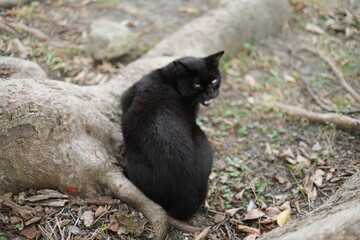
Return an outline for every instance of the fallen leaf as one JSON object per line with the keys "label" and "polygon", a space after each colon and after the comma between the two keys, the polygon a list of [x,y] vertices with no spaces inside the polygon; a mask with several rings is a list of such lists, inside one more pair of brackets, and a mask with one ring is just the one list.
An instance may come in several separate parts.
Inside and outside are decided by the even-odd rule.
{"label": "fallen leaf", "polygon": [[195,15],[199,14],[199,10],[195,9],[196,8],[186,7],[183,7],[179,8],[179,11],[182,12]]}
{"label": "fallen leaf", "polygon": [[279,208],[282,212],[283,211],[287,209],[288,209],[292,208],[290,206],[290,201],[286,201],[286,202],[282,204]]}
{"label": "fallen leaf", "polygon": [[245,191],[245,188],[243,189],[238,193],[235,195],[235,198],[238,200],[242,199],[243,195]]}
{"label": "fallen leaf", "polygon": [[222,222],[224,219],[225,218],[223,214],[218,214],[220,213],[216,214],[213,218],[215,224],[216,222],[216,224]]}
{"label": "fallen leaf", "polygon": [[208,234],[211,227],[208,227],[204,229],[195,239],[196,240],[201,240],[205,239]]}
{"label": "fallen leaf", "polygon": [[270,155],[272,155],[272,151],[269,143],[266,143],[266,145],[265,154]]}
{"label": "fallen leaf", "polygon": [[329,181],[333,176],[333,173],[332,172],[328,172],[326,176],[325,181]]}
{"label": "fallen leaf", "polygon": [[287,150],[279,154],[280,159],[281,158],[286,158],[284,159],[289,158],[290,158],[294,159],[295,157],[291,149],[289,147]]}
{"label": "fallen leaf", "polygon": [[284,75],[283,73],[283,77],[285,81],[291,83],[295,83],[296,81],[294,77],[285,73]]}
{"label": "fallen leaf", "polygon": [[94,215],[96,219],[98,217],[108,210],[108,208],[105,204],[105,206],[99,206],[97,210],[96,210]]}
{"label": "fallen leaf", "polygon": [[294,204],[296,209],[299,214],[301,211],[300,205],[298,200],[294,200]]}
{"label": "fallen leaf", "polygon": [[66,219],[59,222],[60,229],[61,228],[68,225],[71,221],[70,219]]}
{"label": "fallen leaf", "polygon": [[300,155],[298,155],[296,159],[296,161],[300,164],[302,168],[306,168],[306,169],[310,167],[311,165],[311,161],[308,159]]}
{"label": "fallen leaf", "polygon": [[65,191],[71,195],[74,196],[76,196],[79,192],[78,188],[74,187],[66,187],[66,190]]}
{"label": "fallen leaf", "polygon": [[247,213],[246,214],[243,220],[251,220],[260,218],[266,214],[261,210],[259,209],[254,209],[252,210]]}
{"label": "fallen leaf", "polygon": [[258,223],[263,224],[267,225],[265,224],[271,224],[275,222],[277,218],[267,218],[262,220]]}
{"label": "fallen leaf", "polygon": [[43,217],[35,217],[31,219],[26,222],[25,225],[27,226],[40,221],[42,218]]}
{"label": "fallen leaf", "polygon": [[278,215],[277,222],[280,227],[284,226],[284,225],[290,221],[291,221],[291,209],[289,209],[291,208],[287,209],[282,212]]}
{"label": "fallen leaf", "polygon": [[25,228],[19,233],[22,235],[28,238],[29,239],[34,239],[37,235],[38,233],[35,227],[36,226],[32,226],[30,227]]}
{"label": "fallen leaf", "polygon": [[293,8],[295,11],[299,11],[303,9],[304,7],[304,3],[300,1],[296,2],[293,6]]}
{"label": "fallen leaf", "polygon": [[281,209],[280,211],[279,207],[271,207],[266,210],[266,215],[273,219],[277,219],[278,215],[281,213]]}
{"label": "fallen leaf", "polygon": [[229,217],[232,217],[235,213],[241,209],[243,208],[241,207],[239,208],[229,209],[225,211],[225,215]]}
{"label": "fallen leaf", "polygon": [[259,236],[261,234],[259,229],[254,228],[244,225],[238,225],[237,228],[239,231],[247,233],[251,235],[255,235]]}
{"label": "fallen leaf", "polygon": [[275,174],[274,177],[275,181],[276,180],[281,184],[285,183],[287,181],[285,179],[278,174]]}
{"label": "fallen leaf", "polygon": [[91,211],[85,211],[81,217],[81,221],[82,219],[84,224],[88,229],[90,227],[94,220],[94,213]]}
{"label": "fallen leaf", "polygon": [[256,86],[256,81],[254,77],[250,74],[245,74],[244,77],[244,82],[250,86],[250,87],[255,88]]}
{"label": "fallen leaf", "polygon": [[316,25],[315,24],[307,23],[306,27],[305,25],[305,30],[311,32],[319,34],[323,34],[326,32],[323,29]]}
{"label": "fallen leaf", "polygon": [[108,229],[114,232],[117,232],[119,229],[119,224],[116,222],[111,222],[110,227],[109,225]]}
{"label": "fallen leaf", "polygon": [[304,178],[303,182],[304,192],[311,198],[309,199],[316,200],[317,198],[317,192],[315,187],[313,183],[313,179],[308,175]]}
{"label": "fallen leaf", "polygon": [[313,177],[314,184],[319,187],[322,186],[323,180],[323,175],[326,173],[320,169],[317,169],[315,172],[314,176]]}

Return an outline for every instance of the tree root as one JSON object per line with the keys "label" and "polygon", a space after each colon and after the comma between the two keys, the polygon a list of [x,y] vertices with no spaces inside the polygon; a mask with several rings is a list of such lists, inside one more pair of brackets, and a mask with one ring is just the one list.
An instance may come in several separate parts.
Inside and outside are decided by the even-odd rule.
{"label": "tree root", "polygon": [[171,226],[172,226],[184,232],[194,232],[202,230],[196,227],[191,226],[181,221],[169,217],[163,208],[154,202],[149,199],[126,178],[121,171],[115,170],[112,172],[108,172],[105,176],[101,176],[101,180],[104,185],[108,186],[113,193],[119,198],[123,200],[139,210],[145,214],[152,224],[154,232],[155,232],[156,240],[161,240],[165,239],[168,232]]}
{"label": "tree root", "polygon": [[294,106],[290,106],[285,104],[269,101],[256,101],[256,103],[265,106],[271,107],[278,108],[284,111],[293,116],[299,117],[306,118],[312,121],[324,123],[332,123],[342,128],[353,130],[360,131],[360,120],[334,113],[326,113],[324,114],[306,110],[302,108]]}

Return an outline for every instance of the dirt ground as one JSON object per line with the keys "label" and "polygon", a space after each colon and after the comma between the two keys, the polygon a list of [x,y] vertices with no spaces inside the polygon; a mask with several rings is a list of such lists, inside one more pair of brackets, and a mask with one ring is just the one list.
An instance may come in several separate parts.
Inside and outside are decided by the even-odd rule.
{"label": "dirt ground", "polygon": [[[191,224],[201,227],[212,226],[206,239],[252,239],[279,226],[291,214],[292,219],[303,215],[320,205],[348,178],[360,169],[360,133],[341,129],[333,124],[312,122],[291,116],[276,108],[265,107],[254,103],[254,99],[261,97],[266,99],[304,108],[316,112],[324,112],[314,100],[306,86],[327,106],[338,111],[360,109],[360,104],[340,85],[334,72],[317,52],[325,52],[355,91],[360,91],[360,8],[344,8],[328,11],[324,5],[313,1],[293,1],[294,15],[277,37],[245,44],[242,52],[229,54],[222,62],[223,79],[221,96],[210,107],[202,108],[198,122],[207,134],[214,147],[215,155],[213,172],[210,176],[209,197],[199,213],[192,219]],[[38,1],[22,7],[1,10],[2,21],[22,22],[28,26],[38,29],[57,41],[42,41],[24,32],[9,33],[1,29],[0,47],[1,55],[22,57],[38,62],[52,78],[81,84],[98,84],[111,78],[129,61],[138,57],[162,38],[181,25],[214,7],[221,6],[225,1],[165,1],[116,1],[64,1]],[[29,206],[38,212],[36,219],[20,215],[5,206],[0,209],[0,240],[11,239],[115,239],[153,239],[151,226],[143,215],[124,203],[106,198],[82,199],[74,195],[71,189],[64,195],[42,190],[38,191],[30,189],[18,194],[6,193],[12,200],[22,206]],[[90,20],[104,15],[111,19],[128,21],[133,30],[141,36],[137,49],[118,61],[95,66],[85,50]],[[195,239],[198,234],[188,234],[173,230],[167,239]],[[88,227],[84,216],[86,211],[95,214],[95,221]],[[25,48],[16,48],[16,38],[21,41]],[[345,114],[356,119],[360,119],[360,113]],[[44,204],[38,195],[45,195],[48,205]],[[68,47],[59,46],[60,42]],[[315,49],[315,53],[308,50]]]}

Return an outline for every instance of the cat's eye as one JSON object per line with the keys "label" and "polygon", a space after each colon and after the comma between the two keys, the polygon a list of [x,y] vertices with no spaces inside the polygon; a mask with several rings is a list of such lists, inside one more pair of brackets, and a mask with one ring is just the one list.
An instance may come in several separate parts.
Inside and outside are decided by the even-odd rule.
{"label": "cat's eye", "polygon": [[214,84],[218,82],[218,79],[214,79],[214,81],[213,79],[211,83]]}
{"label": "cat's eye", "polygon": [[195,82],[193,86],[196,88],[200,88],[202,86],[200,84],[196,83]]}

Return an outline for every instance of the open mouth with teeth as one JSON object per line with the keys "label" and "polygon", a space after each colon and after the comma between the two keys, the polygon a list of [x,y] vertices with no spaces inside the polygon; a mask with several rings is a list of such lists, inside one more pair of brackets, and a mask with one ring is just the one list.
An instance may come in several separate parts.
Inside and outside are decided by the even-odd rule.
{"label": "open mouth with teeth", "polygon": [[202,104],[205,106],[209,106],[213,101],[212,99],[207,99],[209,100],[205,100]]}

